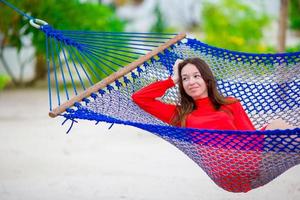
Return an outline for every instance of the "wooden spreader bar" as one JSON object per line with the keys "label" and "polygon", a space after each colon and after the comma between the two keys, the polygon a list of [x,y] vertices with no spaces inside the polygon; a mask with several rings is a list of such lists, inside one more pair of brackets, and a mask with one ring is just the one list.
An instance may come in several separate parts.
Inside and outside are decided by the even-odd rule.
{"label": "wooden spreader bar", "polygon": [[53,118],[66,111],[66,109],[71,107],[77,102],[81,102],[83,98],[89,97],[92,93],[96,93],[99,90],[104,88],[108,85],[112,83],[116,80],[122,77],[130,72],[135,69],[142,64],[158,54],[168,48],[172,45],[185,38],[187,34],[183,33],[180,33],[173,38],[169,40],[165,43],[160,46],[149,52],[145,55],[140,57],[140,58],[114,73],[110,75],[94,85],[90,87],[86,90],[80,94],[74,97],[62,104],[58,107],[54,108],[53,110],[49,112],[49,116]]}

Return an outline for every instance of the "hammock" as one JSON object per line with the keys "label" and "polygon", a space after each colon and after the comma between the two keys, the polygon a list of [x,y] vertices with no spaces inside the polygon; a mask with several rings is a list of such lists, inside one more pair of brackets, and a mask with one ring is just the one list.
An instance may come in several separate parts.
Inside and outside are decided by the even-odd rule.
{"label": "hammock", "polygon": [[[218,89],[226,96],[233,96],[239,99],[257,129],[268,123],[271,119],[280,118],[298,128],[300,124],[300,52],[276,54],[254,54],[231,51],[211,46],[182,34],[130,33],[121,33],[78,31],[60,31],[54,29],[43,21],[31,18],[31,24],[44,32],[46,37],[50,112],[51,117],[62,116],[73,123],[79,119],[128,125],[148,131],[169,142],[174,145],[200,166],[217,185],[230,192],[245,192],[266,184],[290,168],[300,163],[300,129],[256,131],[228,131],[179,128],[168,125],[140,109],[131,99],[131,94],[143,87],[157,80],[163,80],[172,74],[172,66],[178,58],[200,57],[208,63],[213,71],[218,83]],[[177,88],[171,88],[161,100],[167,103],[176,104],[178,98]]]}
{"label": "hammock", "polygon": [[[192,38],[185,38],[185,34],[179,34],[152,51],[149,47],[157,47],[151,43],[169,39],[169,35],[160,35],[148,33],[110,33],[75,31],[57,31],[46,25],[40,28],[47,35],[48,65],[54,68],[53,78],[48,77],[49,84],[55,83],[54,90],[49,87],[49,93],[52,98],[51,107],[56,98],[58,107],[54,109],[50,108],[50,117],[61,115],[70,120],[82,119],[134,126],[150,132],[166,140],[177,147],[200,166],[217,185],[228,191],[235,192],[245,192],[263,185],[269,182],[290,168],[300,163],[300,132],[299,127],[291,130],[253,131],[227,131],[178,128],[166,124],[140,109],[131,99],[131,94],[154,81],[165,79],[172,74],[172,66],[178,58],[200,57],[210,65],[217,79],[219,90],[226,96],[235,96],[240,100],[256,128],[260,128],[271,120],[278,117],[295,126],[299,126],[300,120],[300,77],[300,52],[283,54],[253,54],[236,52],[210,46]],[[131,56],[136,53],[150,51],[136,61],[119,70],[80,94],[76,94],[77,86],[74,82],[74,76],[79,78],[82,88],[86,88],[80,74],[87,78],[91,74],[98,76],[110,74],[117,67],[122,67],[115,61],[130,62],[130,59],[124,60],[124,56]],[[168,90],[162,101],[175,104],[178,98],[176,87]],[[70,92],[66,84],[66,76],[71,80],[74,97],[70,99]],[[59,88],[64,88],[64,94],[60,94]],[[83,72],[79,73],[79,65]]]}

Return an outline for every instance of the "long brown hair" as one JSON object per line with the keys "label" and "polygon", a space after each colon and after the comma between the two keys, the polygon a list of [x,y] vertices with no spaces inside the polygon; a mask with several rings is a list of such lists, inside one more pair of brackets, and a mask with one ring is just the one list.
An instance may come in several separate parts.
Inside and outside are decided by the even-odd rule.
{"label": "long brown hair", "polygon": [[180,100],[180,104],[177,108],[177,113],[174,117],[172,121],[172,125],[176,126],[180,125],[181,127],[185,127],[186,123],[186,119],[187,115],[191,113],[196,107],[195,100],[194,102],[193,98],[186,93],[183,87],[182,80],[181,72],[185,65],[190,64],[188,63],[195,65],[196,67],[199,71],[206,84],[208,92],[208,96],[211,101],[212,102],[215,109],[218,110],[220,109],[222,105],[230,104],[239,101],[235,99],[230,100],[226,99],[223,95],[221,95],[217,89],[217,84],[214,76],[210,68],[207,63],[203,60],[199,58],[195,57],[197,58],[189,58],[184,60],[184,61],[179,64],[178,68],[179,82],[178,80],[179,88]]}

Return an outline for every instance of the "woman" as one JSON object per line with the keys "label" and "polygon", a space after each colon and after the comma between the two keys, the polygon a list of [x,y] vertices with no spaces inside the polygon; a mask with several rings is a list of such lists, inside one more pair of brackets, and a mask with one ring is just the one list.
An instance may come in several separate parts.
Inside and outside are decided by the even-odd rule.
{"label": "woman", "polygon": [[[177,60],[174,66],[174,75],[166,80],[153,83],[143,88],[132,95],[133,101],[140,107],[147,112],[167,123],[178,126],[192,128],[223,130],[256,130],[238,100],[234,98],[230,97],[225,98],[218,92],[215,79],[212,72],[207,64],[199,58],[190,58],[183,61]],[[180,101],[180,106],[162,103],[162,102],[156,99],[164,95],[167,89],[172,87],[179,83]]]}
{"label": "woman", "polygon": [[[179,60],[176,61],[174,67],[174,75],[166,80],[155,82],[143,88],[132,95],[133,100],[139,107],[163,121],[172,125],[191,128],[222,130],[255,130],[255,128],[238,100],[233,97],[224,97],[217,91],[216,81],[210,68],[206,62],[199,58],[190,58],[183,61]],[[167,89],[175,86],[175,84],[179,84],[180,100],[180,105],[176,105],[166,104],[156,99],[164,95]],[[276,119],[268,125],[261,129],[276,129],[280,128],[284,129],[292,127],[281,119]]]}
{"label": "woman", "polygon": [[[215,79],[212,72],[207,64],[199,58],[190,58],[183,61],[177,60],[174,66],[174,75],[166,80],[155,82],[143,88],[132,95],[132,100],[144,110],[165,122],[172,125],[190,128],[224,130],[256,130],[239,101],[233,97],[224,97],[218,92]],[[247,192],[252,188],[253,180],[256,180],[259,175],[259,168],[261,160],[260,155],[264,138],[263,135],[257,135],[254,139],[257,144],[254,149],[252,142],[243,146],[244,149],[240,151],[231,145],[230,140],[242,144],[245,137],[234,135],[229,135],[222,141],[228,142],[228,146],[220,147],[216,145],[202,145],[203,141],[197,141],[194,145],[196,146],[198,154],[203,158],[201,164],[206,170],[209,176],[221,187],[226,190],[234,192],[239,191]],[[174,86],[179,83],[180,101],[180,105],[176,105],[166,104],[156,99],[163,96],[168,89]],[[277,120],[274,125],[271,124],[271,128],[277,127],[288,128],[289,126],[281,120]],[[228,155],[235,155],[232,159]],[[247,166],[242,168],[239,166]]]}

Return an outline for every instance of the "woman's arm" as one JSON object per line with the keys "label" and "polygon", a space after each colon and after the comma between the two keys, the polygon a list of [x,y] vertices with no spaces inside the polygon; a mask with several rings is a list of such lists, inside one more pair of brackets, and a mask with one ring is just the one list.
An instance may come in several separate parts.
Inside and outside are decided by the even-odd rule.
{"label": "woman's arm", "polygon": [[141,108],[147,112],[165,122],[170,124],[175,114],[176,110],[176,105],[166,104],[156,99],[157,98],[162,96],[165,94],[166,90],[174,86],[175,85],[171,77],[166,80],[160,81],[155,82],[141,89],[133,94],[132,97],[133,101]]}

